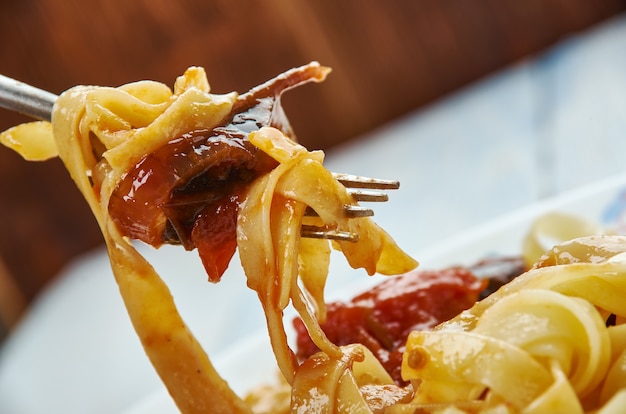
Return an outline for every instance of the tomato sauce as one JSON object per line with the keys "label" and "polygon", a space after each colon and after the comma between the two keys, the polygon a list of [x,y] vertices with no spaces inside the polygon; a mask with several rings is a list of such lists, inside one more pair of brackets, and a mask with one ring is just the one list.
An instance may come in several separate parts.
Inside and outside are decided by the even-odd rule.
{"label": "tomato sauce", "polygon": [[[370,349],[398,384],[403,384],[400,374],[401,360],[407,337],[411,331],[429,329],[440,323],[450,319],[474,304],[483,290],[487,287],[488,280],[477,277],[469,268],[458,267],[435,271],[425,271],[415,270],[403,275],[389,278],[372,289],[357,296],[348,302],[336,302],[328,304],[326,320],[321,325],[329,340],[338,345],[361,343]],[[303,360],[318,351],[309,336],[304,325],[300,319],[295,319],[294,324],[297,334],[297,357]]]}

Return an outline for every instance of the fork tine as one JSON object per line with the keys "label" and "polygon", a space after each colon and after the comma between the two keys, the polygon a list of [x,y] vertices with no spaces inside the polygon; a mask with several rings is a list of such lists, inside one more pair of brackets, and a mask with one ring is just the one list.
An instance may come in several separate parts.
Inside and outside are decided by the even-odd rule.
{"label": "fork tine", "polygon": [[399,188],[400,184],[398,180],[389,180],[358,176],[349,174],[333,173],[333,177],[347,187],[355,188],[376,189],[386,189],[390,190]]}
{"label": "fork tine", "polygon": [[[350,218],[357,218],[370,217],[374,215],[374,210],[357,205],[349,205],[347,204],[343,206],[343,213],[345,217]],[[314,217],[319,216],[312,208],[308,207],[305,211],[305,216]]]}
{"label": "fork tine", "polygon": [[348,218],[355,218],[370,217],[374,215],[374,211],[371,209],[356,205],[343,205],[343,211],[344,215]]}
{"label": "fork tine", "polygon": [[389,200],[388,194],[382,192],[376,191],[370,191],[358,189],[348,189],[348,192],[352,197],[355,201],[364,202],[385,202]]}
{"label": "fork tine", "polygon": [[308,225],[301,225],[301,237],[323,239],[328,239],[332,240],[341,241],[357,242],[359,238],[358,234],[353,233],[349,232],[327,229],[323,227],[312,226]]}

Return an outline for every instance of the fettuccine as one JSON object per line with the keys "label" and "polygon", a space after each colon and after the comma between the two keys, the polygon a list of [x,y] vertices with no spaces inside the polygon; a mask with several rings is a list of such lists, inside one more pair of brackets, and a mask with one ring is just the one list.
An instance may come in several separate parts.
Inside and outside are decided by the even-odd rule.
{"label": "fettuccine", "polygon": [[[219,412],[244,413],[259,409],[256,398],[241,399],[228,387],[181,318],[168,289],[150,264],[135,249],[129,240],[136,237],[156,247],[163,243],[180,243],[187,249],[199,248],[211,281],[218,281],[230,259],[230,238],[224,243],[206,239],[227,234],[231,226],[249,287],[256,291],[265,311],[270,340],[283,381],[273,407],[295,412],[344,413],[360,412],[513,413],[591,412],[606,414],[620,413],[626,402],[626,237],[597,235],[560,244],[537,260],[532,269],[456,317],[428,331],[413,331],[408,337],[402,363],[402,379],[410,385],[397,384],[364,344],[339,346],[329,341],[319,324],[325,317],[324,291],[331,248],[339,249],[354,268],[363,268],[369,274],[403,274],[418,265],[407,255],[369,218],[347,219],[342,206],[355,203],[344,187],[323,167],[323,152],[310,151],[295,142],[277,101],[282,91],[309,80],[322,81],[329,71],[315,63],[284,75],[246,95],[212,94],[202,68],[190,68],[176,82],[173,90],[158,82],[144,81],[117,87],[74,87],[60,96],[55,106],[51,124],[43,122],[20,125],[1,134],[0,141],[35,162],[59,155],[91,208],[102,231],[120,292],[141,344],[180,410],[185,413]],[[287,340],[282,314],[289,304],[296,309],[319,352],[302,362],[297,360]],[[304,223],[358,235],[359,242],[334,242],[302,238],[299,230]],[[160,179],[153,182],[160,201],[134,197],[157,173],[169,175],[163,191]],[[135,216],[119,217],[113,205],[120,211],[136,208]],[[227,225],[225,230],[211,228],[215,221]],[[318,213],[313,218],[304,214],[308,207]],[[142,223],[131,220],[149,211]]]}

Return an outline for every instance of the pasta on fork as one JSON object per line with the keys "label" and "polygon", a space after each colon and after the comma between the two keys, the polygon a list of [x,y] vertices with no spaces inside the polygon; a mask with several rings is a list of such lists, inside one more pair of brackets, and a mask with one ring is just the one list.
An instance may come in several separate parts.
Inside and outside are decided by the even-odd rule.
{"label": "pasta on fork", "polygon": [[[340,351],[326,339],[317,322],[324,312],[323,293],[331,247],[330,240],[300,238],[302,223],[357,234],[359,241],[332,241],[354,268],[362,267],[369,273],[400,274],[417,266],[417,262],[407,255],[369,218],[349,219],[343,213],[344,206],[355,203],[347,191],[323,166],[323,152],[310,152],[296,143],[279,101],[282,91],[309,81],[322,81],[330,71],[315,62],[285,73],[245,94],[212,94],[203,68],[192,67],[176,80],[173,90],[158,82],[140,81],[116,88],[79,86],[62,93],[54,107],[51,124],[42,121],[17,126],[0,135],[2,142],[33,161],[59,156],[90,206],[104,236],[112,268],[131,321],[150,360],[182,412],[249,412],[248,406],[226,385],[179,315],[171,295],[150,264],[134,248],[128,239],[138,239],[156,247],[164,243],[182,244],[187,249],[197,248],[211,281],[218,282],[237,247],[249,287],[256,291],[265,311],[272,344],[281,372],[291,383],[298,365],[286,339],[281,313],[291,302],[300,313],[317,345],[335,355]],[[318,214],[314,217],[304,216],[308,206]]]}

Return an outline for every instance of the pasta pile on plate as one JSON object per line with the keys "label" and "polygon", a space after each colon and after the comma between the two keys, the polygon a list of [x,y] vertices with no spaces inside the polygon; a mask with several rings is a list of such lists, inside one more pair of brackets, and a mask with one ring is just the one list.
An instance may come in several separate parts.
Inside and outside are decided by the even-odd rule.
{"label": "pasta pile on plate", "polygon": [[[333,358],[323,352],[313,355],[298,370],[290,395],[290,412],[314,412],[455,413],[591,413],[612,414],[621,413],[626,405],[626,279],[626,236],[585,236],[559,244],[540,258],[532,268],[458,316],[427,331],[413,331],[408,337],[402,363],[402,379],[411,383],[403,388],[396,385],[366,348],[358,344],[342,347],[343,358]],[[251,393],[250,400],[263,402],[260,393],[272,394],[266,390]],[[276,392],[274,407],[280,407],[281,394]]]}
{"label": "pasta pile on plate", "polygon": [[409,338],[403,360],[403,377],[414,382],[416,393],[411,406],[451,403],[469,411],[542,413],[547,412],[581,413],[586,412],[618,413],[626,406],[626,305],[626,238],[619,236],[591,236],[566,242],[555,247],[538,261],[532,269],[459,316],[439,326],[432,332],[413,332]]}

